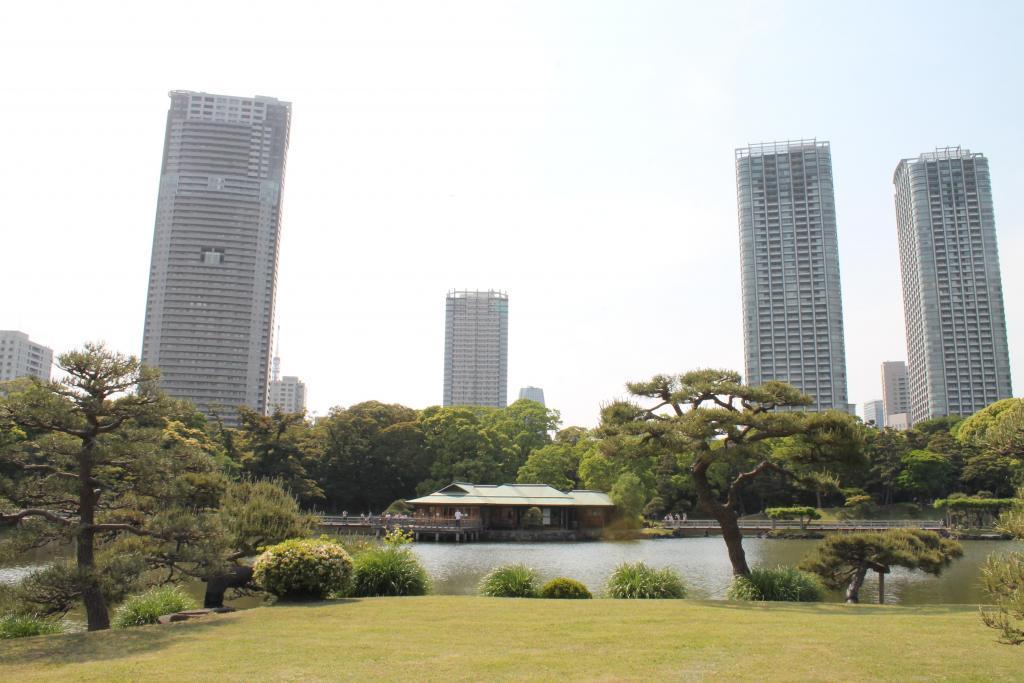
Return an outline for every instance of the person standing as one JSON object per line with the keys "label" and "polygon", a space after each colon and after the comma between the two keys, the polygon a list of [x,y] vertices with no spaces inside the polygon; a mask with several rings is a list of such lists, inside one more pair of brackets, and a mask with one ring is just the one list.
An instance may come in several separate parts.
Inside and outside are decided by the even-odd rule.
{"label": "person standing", "polygon": [[457,509],[455,513],[455,524],[456,528],[461,528],[461,521],[463,517],[461,510]]}

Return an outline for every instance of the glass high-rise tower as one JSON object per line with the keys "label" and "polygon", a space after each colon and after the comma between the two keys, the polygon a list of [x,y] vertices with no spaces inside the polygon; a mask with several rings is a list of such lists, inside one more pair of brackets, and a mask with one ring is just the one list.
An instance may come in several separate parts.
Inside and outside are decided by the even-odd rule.
{"label": "glass high-rise tower", "polygon": [[262,413],[266,410],[275,303],[282,197],[290,124],[291,104],[267,97],[234,97],[187,91],[171,91],[168,112],[155,225],[142,354],[142,361],[161,370],[161,387],[172,397],[191,400],[205,414],[217,413],[228,424],[237,423],[237,406],[245,405]]}
{"label": "glass high-rise tower", "polygon": [[847,399],[847,383],[835,205],[829,143],[813,139],[753,145],[736,150],[736,165],[746,382],[756,386],[770,380],[786,381],[811,397],[814,402],[806,409],[820,411],[832,409],[851,412]]}
{"label": "glass high-rise tower", "polygon": [[508,293],[493,290],[483,291],[452,290],[448,292],[446,302],[443,406],[465,405],[505,407],[507,402],[508,340]]}
{"label": "glass high-rise tower", "polygon": [[1012,395],[1003,298],[988,161],[982,154],[957,147],[949,147],[899,162],[893,177],[900,253],[907,343],[911,422],[953,414],[967,416],[993,402]]}

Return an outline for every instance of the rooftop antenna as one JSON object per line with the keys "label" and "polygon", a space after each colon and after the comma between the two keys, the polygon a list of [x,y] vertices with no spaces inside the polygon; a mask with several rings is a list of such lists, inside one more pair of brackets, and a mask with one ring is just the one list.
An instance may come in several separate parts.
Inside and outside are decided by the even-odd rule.
{"label": "rooftop antenna", "polygon": [[276,382],[280,380],[280,362],[279,349],[280,325],[278,325],[276,338],[274,346],[274,356],[272,362],[272,381]]}

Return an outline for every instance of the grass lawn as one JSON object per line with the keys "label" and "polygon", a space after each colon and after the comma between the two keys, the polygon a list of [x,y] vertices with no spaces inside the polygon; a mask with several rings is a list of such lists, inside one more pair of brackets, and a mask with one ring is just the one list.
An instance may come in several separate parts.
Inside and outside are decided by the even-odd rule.
{"label": "grass lawn", "polygon": [[996,644],[994,632],[981,626],[974,606],[912,607],[774,604],[688,601],[564,601],[432,596],[419,598],[382,598],[259,608],[202,621],[89,634],[83,633],[0,641],[0,679],[12,681],[43,680],[340,680],[623,680],[716,679],[765,680],[1021,680],[1024,676],[1024,648]]}

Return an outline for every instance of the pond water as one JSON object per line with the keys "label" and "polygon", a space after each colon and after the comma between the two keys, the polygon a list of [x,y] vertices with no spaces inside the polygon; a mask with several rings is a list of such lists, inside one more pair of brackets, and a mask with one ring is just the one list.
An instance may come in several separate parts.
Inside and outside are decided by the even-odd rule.
{"label": "pond water", "polygon": [[[670,567],[678,571],[689,586],[693,598],[723,599],[731,578],[731,568],[723,540],[719,537],[609,542],[549,543],[523,543],[415,544],[414,549],[433,578],[435,592],[442,594],[474,594],[479,581],[486,572],[499,565],[520,562],[537,569],[545,580],[558,576],[568,576],[581,581],[596,593],[618,563],[642,561],[655,568]],[[1004,541],[971,541],[963,543],[964,557],[956,561],[938,577],[896,568],[886,579],[886,601],[891,604],[978,603],[984,600],[980,584],[980,568],[989,554],[1024,550],[1024,544]],[[744,538],[744,546],[749,566],[795,565],[820,541]],[[877,601],[877,582],[870,576],[860,599],[866,602]],[[829,600],[842,601],[842,594],[830,595]]]}
{"label": "pond water", "polygon": [[[694,598],[722,599],[732,576],[724,542],[719,537],[608,542],[546,543],[418,543],[411,546],[432,576],[434,591],[439,594],[474,594],[481,577],[494,567],[519,561],[537,569],[545,580],[558,576],[568,576],[580,580],[596,593],[617,564],[642,560],[654,568],[671,567],[683,576]],[[984,600],[979,580],[981,566],[989,554],[1024,550],[1024,543],[1003,541],[968,541],[963,543],[964,557],[956,561],[938,578],[897,568],[886,580],[886,597],[889,604],[979,603]],[[750,566],[795,565],[820,541],[744,538],[744,546]],[[0,568],[0,583],[13,584],[61,553],[42,549]],[[861,597],[866,603],[877,599],[877,582],[870,574]],[[259,605],[259,598],[245,597],[227,603],[242,608]],[[194,581],[185,588],[202,603],[203,584]],[[830,595],[829,600],[842,601],[841,593]]]}

